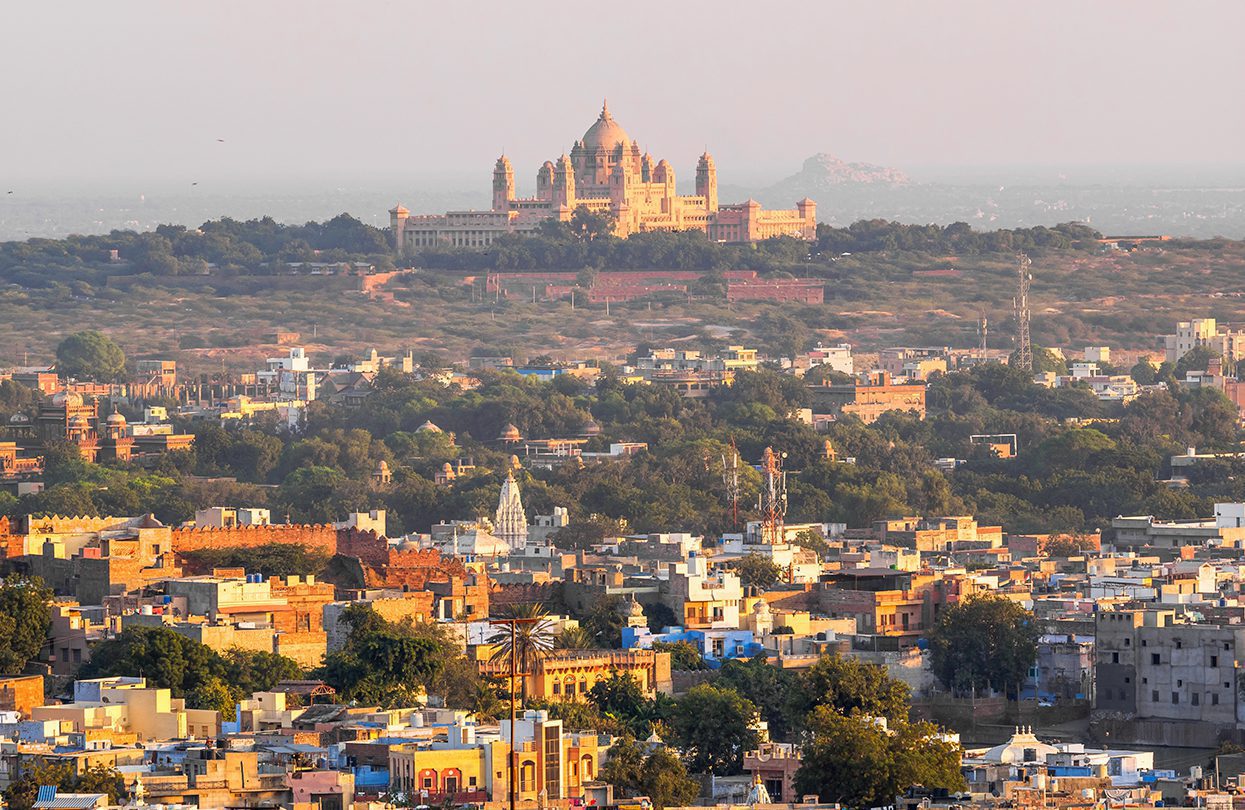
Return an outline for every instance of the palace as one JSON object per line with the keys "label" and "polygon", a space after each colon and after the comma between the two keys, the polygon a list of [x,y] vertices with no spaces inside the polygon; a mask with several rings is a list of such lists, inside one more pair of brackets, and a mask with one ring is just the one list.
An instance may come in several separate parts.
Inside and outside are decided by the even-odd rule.
{"label": "palace", "polygon": [[816,232],[816,203],[809,199],[800,200],[792,210],[764,210],[756,200],[719,206],[715,163],[707,152],[701,155],[697,166],[695,196],[676,193],[675,171],[665,159],[654,162],[613,118],[605,104],[597,120],[573,146],[555,162],[546,161],[538,171],[535,197],[517,198],[513,167],[504,154],[496,162],[493,175],[493,203],[490,211],[452,211],[442,215],[413,216],[401,205],[390,210],[390,221],[398,245],[403,254],[434,246],[485,248],[504,233],[531,234],[545,220],[569,221],[577,207],[614,216],[616,237],[653,230],[698,230],[706,232],[711,240],[723,242],[753,242],[779,236],[813,240]]}

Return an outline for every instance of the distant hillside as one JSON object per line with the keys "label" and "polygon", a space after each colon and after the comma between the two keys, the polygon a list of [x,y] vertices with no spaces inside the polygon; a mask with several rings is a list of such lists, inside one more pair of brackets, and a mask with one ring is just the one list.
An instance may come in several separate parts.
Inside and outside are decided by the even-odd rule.
{"label": "distant hillside", "polygon": [[754,197],[768,207],[788,207],[796,200],[809,197],[820,203],[831,200],[871,200],[882,194],[888,200],[892,195],[887,193],[897,189],[910,189],[917,185],[903,172],[897,169],[865,163],[844,161],[828,153],[818,153],[806,159],[800,171],[772,185],[763,188],[723,186],[721,190],[722,199],[734,201]]}
{"label": "distant hillside", "polygon": [[843,186],[865,185],[878,186],[902,186],[911,184],[910,178],[900,170],[866,163],[847,162],[827,153],[819,153],[806,159],[800,171],[764,190],[763,194],[799,198],[806,196],[815,197],[818,193],[838,189]]}

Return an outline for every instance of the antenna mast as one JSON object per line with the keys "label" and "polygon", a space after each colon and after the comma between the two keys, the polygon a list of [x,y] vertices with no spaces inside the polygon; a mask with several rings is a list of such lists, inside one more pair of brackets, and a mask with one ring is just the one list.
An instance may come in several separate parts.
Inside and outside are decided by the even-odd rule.
{"label": "antenna mast", "polygon": [[1030,270],[1031,261],[1025,253],[1019,253],[1018,258],[1018,279],[1017,296],[1014,300],[1014,309],[1017,322],[1016,349],[1016,366],[1027,372],[1033,372],[1033,360],[1030,333],[1030,310],[1028,297],[1032,278]]}
{"label": "antenna mast", "polygon": [[740,494],[739,477],[739,457],[733,437],[731,438],[729,455],[723,454],[722,459],[723,468],[722,479],[727,496],[731,503],[732,521],[732,528],[738,531],[739,521],[739,498]]}
{"label": "antenna mast", "polygon": [[761,497],[761,542],[773,545],[782,543],[784,538],[784,522],[787,506],[786,474],[782,467],[782,460],[786,457],[786,453],[776,454],[771,447],[767,447],[764,452],[761,468],[763,479]]}
{"label": "antenna mast", "polygon": [[984,309],[979,312],[978,326],[977,330],[979,339],[978,358],[978,363],[984,363],[987,358],[988,319]]}

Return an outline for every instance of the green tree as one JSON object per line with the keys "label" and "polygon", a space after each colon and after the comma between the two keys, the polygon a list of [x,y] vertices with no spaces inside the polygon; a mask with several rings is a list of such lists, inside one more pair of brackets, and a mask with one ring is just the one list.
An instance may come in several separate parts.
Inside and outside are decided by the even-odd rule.
{"label": "green tree", "polygon": [[1156,383],[1158,379],[1155,367],[1147,359],[1142,359],[1132,366],[1129,373],[1132,379],[1139,385],[1152,385]]}
{"label": "green tree", "polygon": [[244,696],[241,689],[233,687],[221,678],[214,676],[197,685],[187,693],[186,699],[189,706],[198,709],[216,710],[224,721],[235,717],[235,709],[238,702]]}
{"label": "green tree", "polygon": [[556,640],[547,613],[541,605],[529,603],[509,606],[504,613],[504,619],[516,620],[513,630],[509,625],[499,625],[496,630],[486,641],[496,647],[491,657],[492,663],[504,665],[509,676],[511,657],[513,653],[522,699],[526,704],[527,696],[527,675],[534,672],[538,663],[554,649]]}
{"label": "green tree", "polygon": [[761,590],[766,590],[782,579],[783,569],[771,559],[756,553],[751,553],[732,563],[731,567],[738,573],[742,585]]}
{"label": "green tree", "polygon": [[636,736],[646,736],[650,731],[650,725],[653,718],[650,704],[639,684],[629,673],[615,671],[610,672],[609,677],[597,681],[588,692],[588,699],[604,716],[611,718],[630,730]]}
{"label": "green tree", "polygon": [[792,695],[798,688],[799,676],[790,670],[768,664],[765,653],[758,653],[749,660],[730,659],[720,669],[716,685],[734,690],[756,706],[772,737],[777,740],[786,740],[790,725],[788,713]]}
{"label": "green tree", "polygon": [[578,205],[572,213],[569,228],[571,232],[580,239],[591,240],[612,235],[615,227],[615,218],[611,212],[593,212],[584,205]]}
{"label": "green tree", "polygon": [[82,667],[79,677],[85,679],[112,676],[141,676],[147,679],[148,687],[169,688],[175,697],[183,697],[215,678],[220,678],[225,672],[224,662],[214,651],[200,643],[166,628],[158,627],[133,627],[95,647],[89,662]]}
{"label": "green tree", "polygon": [[1204,346],[1197,346],[1178,359],[1174,369],[1174,377],[1182,382],[1190,371],[1207,371],[1211,359],[1222,358],[1219,354]]}
{"label": "green tree", "polygon": [[889,676],[883,667],[858,660],[829,654],[823,656],[800,676],[799,687],[792,692],[792,716],[802,718],[817,707],[826,706],[841,714],[861,713],[897,721],[908,716],[910,691],[906,684]]}
{"label": "green tree", "polygon": [[21,776],[11,781],[3,793],[4,805],[11,810],[32,810],[40,787],[45,785],[54,786],[64,792],[95,794],[104,794],[108,796],[108,804],[115,806],[121,804],[127,795],[123,778],[116,770],[100,763],[89,765],[76,775],[68,763],[36,761],[25,769]]}
{"label": "green tree", "polygon": [[1036,643],[1039,633],[1031,613],[1009,599],[990,593],[980,593],[945,609],[928,636],[932,671],[947,688],[960,692],[991,689],[1014,695],[1036,659]]}
{"label": "green tree", "polygon": [[670,806],[686,806],[692,804],[700,792],[699,783],[690,777],[682,760],[663,746],[650,754],[645,761],[641,771],[640,788],[649,798],[656,810],[661,810]]}
{"label": "green tree", "polygon": [[670,806],[686,806],[694,802],[700,792],[698,782],[690,777],[683,761],[662,746],[647,755],[634,737],[625,736],[612,746],[609,758],[601,770],[601,776],[625,797],[647,796],[657,810]]}
{"label": "green tree", "polygon": [[60,342],[56,348],[57,370],[62,376],[88,379],[103,382],[119,381],[124,378],[125,364],[125,355],[119,346],[110,338],[96,330],[85,330],[70,335]]}
{"label": "green tree", "polygon": [[756,730],[758,715],[756,707],[734,690],[720,688],[711,684],[701,684],[690,689],[678,703],[672,722],[678,744],[683,750],[692,772],[722,775],[741,773],[744,752],[754,749],[758,741]]}
{"label": "green tree", "polygon": [[272,690],[277,684],[283,681],[304,679],[306,674],[302,667],[294,660],[288,657],[270,652],[247,650],[235,647],[222,654],[225,670],[225,682],[240,692],[240,696],[245,698],[256,692]]}
{"label": "green tree", "polygon": [[820,801],[839,803],[851,808],[863,808],[893,803],[894,797],[912,785],[951,790],[963,789],[964,783],[960,768],[960,748],[938,736],[937,729],[930,724],[899,721],[885,728],[874,718],[864,715],[843,716],[827,705],[816,708],[806,723],[811,740],[803,747],[801,766],[796,775],[795,786],[797,794],[818,794]]}
{"label": "green tree", "polygon": [[555,640],[555,646],[559,649],[578,650],[593,649],[596,645],[596,640],[592,633],[582,626],[564,627]]}
{"label": "green tree", "polygon": [[11,576],[0,582],[0,674],[20,674],[28,662],[36,658],[47,641],[50,624],[50,602],[53,595],[40,579]]}

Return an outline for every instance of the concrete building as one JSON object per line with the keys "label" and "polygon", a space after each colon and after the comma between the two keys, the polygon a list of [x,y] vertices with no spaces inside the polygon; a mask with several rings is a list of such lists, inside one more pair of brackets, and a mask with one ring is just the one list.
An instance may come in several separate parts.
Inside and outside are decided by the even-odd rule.
{"label": "concrete building", "polygon": [[1165,739],[1167,744],[1190,745],[1216,739],[1221,732],[1245,726],[1245,708],[1238,697],[1240,668],[1245,664],[1245,626],[1205,624],[1178,621],[1175,611],[1150,609],[1101,610],[1096,614],[1095,712],[1134,722],[1134,736]]}
{"label": "concrete building", "polygon": [[204,739],[214,738],[221,731],[218,711],[187,709],[183,699],[173,699],[169,689],[147,688],[145,678],[114,677],[75,682],[74,699],[71,703],[37,706],[31,712],[33,721],[55,720],[68,725],[74,732],[105,731],[136,734],[139,741],[181,739],[194,736]]}
{"label": "concrete building", "polygon": [[1165,336],[1164,340],[1166,361],[1174,363],[1194,348],[1205,347],[1215,354],[1219,354],[1230,367],[1234,367],[1238,361],[1245,358],[1245,329],[1235,328],[1230,324],[1220,324],[1213,318],[1202,318],[1184,322],[1178,322],[1175,334]]}

